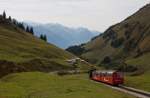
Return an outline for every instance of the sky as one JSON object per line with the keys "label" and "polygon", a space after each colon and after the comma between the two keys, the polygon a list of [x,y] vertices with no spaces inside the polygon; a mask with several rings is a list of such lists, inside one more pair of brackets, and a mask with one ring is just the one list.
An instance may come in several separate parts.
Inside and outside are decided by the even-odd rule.
{"label": "sky", "polygon": [[148,3],[150,3],[150,0],[0,0],[0,11],[1,13],[5,10],[7,14],[20,21],[30,21],[44,23],[58,23],[71,27],[80,27],[80,26],[99,31],[103,32],[104,31],[110,26],[119,22],[123,20],[129,16]]}

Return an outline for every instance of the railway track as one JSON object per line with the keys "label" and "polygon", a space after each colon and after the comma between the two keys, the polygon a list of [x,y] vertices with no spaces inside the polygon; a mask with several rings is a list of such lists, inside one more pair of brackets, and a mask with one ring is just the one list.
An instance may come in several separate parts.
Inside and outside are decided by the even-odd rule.
{"label": "railway track", "polygon": [[126,90],[139,94],[144,96],[141,98],[150,98],[150,92],[145,91],[133,88],[124,86],[122,85],[119,86],[119,87]]}
{"label": "railway track", "polygon": [[113,89],[126,93],[134,96],[138,98],[150,98],[150,92],[143,91],[138,89],[133,88],[124,86],[122,85],[117,86],[113,86],[105,84],[107,86]]}
{"label": "railway track", "polygon": [[[101,83],[106,86],[115,90],[129,94],[136,97],[137,98],[150,98],[150,92],[145,91],[137,89],[131,87],[123,86],[125,85],[114,86],[107,84],[97,81],[93,80],[97,83]],[[91,81],[93,81],[92,79]]]}

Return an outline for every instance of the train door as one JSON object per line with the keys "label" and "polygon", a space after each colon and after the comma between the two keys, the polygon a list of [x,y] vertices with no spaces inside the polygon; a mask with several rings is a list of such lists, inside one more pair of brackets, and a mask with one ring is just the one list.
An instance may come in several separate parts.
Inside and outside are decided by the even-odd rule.
{"label": "train door", "polygon": [[114,84],[122,84],[123,82],[123,74],[120,72],[115,72],[113,75],[113,80]]}

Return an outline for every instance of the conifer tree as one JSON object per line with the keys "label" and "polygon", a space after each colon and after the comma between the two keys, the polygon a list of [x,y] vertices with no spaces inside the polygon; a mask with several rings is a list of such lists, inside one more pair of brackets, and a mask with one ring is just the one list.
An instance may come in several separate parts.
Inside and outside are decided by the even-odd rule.
{"label": "conifer tree", "polygon": [[6,12],[4,10],[3,14],[3,18],[6,19]]}
{"label": "conifer tree", "polygon": [[34,35],[34,31],[32,26],[29,31],[32,35]]}
{"label": "conifer tree", "polygon": [[27,26],[26,28],[26,32],[29,32],[29,27]]}
{"label": "conifer tree", "polygon": [[25,30],[25,28],[23,24],[24,23],[17,23],[17,26],[23,30]]}
{"label": "conifer tree", "polygon": [[47,37],[48,36],[44,35],[44,41],[48,42],[47,41]]}
{"label": "conifer tree", "polygon": [[47,41],[47,36],[42,34],[40,35],[40,39],[41,39],[45,41]]}
{"label": "conifer tree", "polygon": [[12,20],[11,16],[10,15],[8,19],[11,23]]}
{"label": "conifer tree", "polygon": [[15,25],[17,25],[17,20],[13,19],[12,18],[12,23]]}
{"label": "conifer tree", "polygon": [[40,40],[41,38],[43,41],[44,36],[43,38],[43,34],[41,34],[40,36]]}

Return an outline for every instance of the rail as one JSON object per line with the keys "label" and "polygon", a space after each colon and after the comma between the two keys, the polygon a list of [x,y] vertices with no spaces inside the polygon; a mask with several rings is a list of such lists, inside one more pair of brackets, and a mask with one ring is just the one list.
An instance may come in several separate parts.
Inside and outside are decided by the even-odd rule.
{"label": "rail", "polygon": [[[103,83],[104,85],[115,90],[119,90],[117,91],[123,92],[129,94],[138,98],[150,98],[150,92],[145,91],[137,89],[134,88],[121,85],[117,86],[114,86]],[[98,82],[96,81],[94,82],[100,83],[102,82]],[[92,81],[93,81],[93,80],[92,79]]]}

